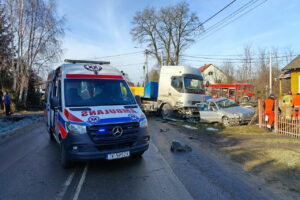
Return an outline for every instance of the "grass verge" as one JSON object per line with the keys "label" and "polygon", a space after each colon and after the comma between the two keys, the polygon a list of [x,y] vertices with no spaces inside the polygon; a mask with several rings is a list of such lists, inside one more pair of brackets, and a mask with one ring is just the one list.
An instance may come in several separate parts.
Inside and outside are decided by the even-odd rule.
{"label": "grass verge", "polygon": [[[241,164],[243,169],[265,179],[266,182],[274,185],[278,188],[295,192],[300,196],[300,139],[290,137],[267,131],[256,126],[243,126],[225,127],[199,124],[197,125],[188,124],[190,125],[198,127],[198,135],[208,138],[208,141],[214,144],[220,150],[229,154],[232,160]],[[216,128],[219,131],[209,131],[208,127]]]}

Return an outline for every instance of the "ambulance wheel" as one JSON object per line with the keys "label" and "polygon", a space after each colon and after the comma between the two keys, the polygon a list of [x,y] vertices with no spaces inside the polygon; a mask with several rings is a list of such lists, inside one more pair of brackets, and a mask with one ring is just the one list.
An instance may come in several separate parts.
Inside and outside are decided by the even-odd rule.
{"label": "ambulance wheel", "polygon": [[162,117],[163,119],[167,119],[171,117],[172,117],[173,111],[172,107],[170,107],[172,106],[168,104],[164,104],[162,108],[162,113],[161,111]]}
{"label": "ambulance wheel", "polygon": [[52,129],[49,127],[50,128],[46,128],[48,129],[49,138],[52,142],[53,141],[55,140]]}
{"label": "ambulance wheel", "polygon": [[75,163],[70,160],[69,159],[66,153],[66,151],[64,146],[61,142],[60,146],[61,154],[61,163],[64,168],[69,168],[73,166],[74,164]]}
{"label": "ambulance wheel", "polygon": [[55,139],[53,133],[49,133],[49,137],[51,141],[54,141]]}

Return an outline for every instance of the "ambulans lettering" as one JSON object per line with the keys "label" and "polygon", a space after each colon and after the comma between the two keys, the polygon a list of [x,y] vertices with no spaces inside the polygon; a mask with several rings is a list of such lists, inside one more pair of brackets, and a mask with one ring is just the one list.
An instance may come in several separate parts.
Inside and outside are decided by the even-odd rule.
{"label": "ambulans lettering", "polygon": [[104,110],[97,110],[87,111],[83,111],[81,112],[81,116],[85,117],[91,115],[89,116],[94,115],[101,115],[110,114],[127,113],[138,113],[133,109],[106,109]]}
{"label": "ambulans lettering", "polygon": [[88,116],[88,112],[86,111],[82,111],[81,116]]}
{"label": "ambulans lettering", "polygon": [[89,111],[89,115],[96,115],[96,111],[95,110],[93,111]]}
{"label": "ambulans lettering", "polygon": [[100,115],[100,114],[104,114],[105,113],[101,110],[97,110],[97,114]]}

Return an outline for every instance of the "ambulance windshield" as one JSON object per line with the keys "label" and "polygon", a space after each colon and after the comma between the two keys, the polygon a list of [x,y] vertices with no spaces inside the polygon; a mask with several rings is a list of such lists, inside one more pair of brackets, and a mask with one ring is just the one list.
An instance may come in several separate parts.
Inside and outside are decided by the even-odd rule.
{"label": "ambulance windshield", "polygon": [[98,79],[65,79],[64,85],[65,91],[65,104],[67,107],[88,106],[93,106],[114,105],[121,105],[136,104],[135,100],[128,86],[124,80]]}

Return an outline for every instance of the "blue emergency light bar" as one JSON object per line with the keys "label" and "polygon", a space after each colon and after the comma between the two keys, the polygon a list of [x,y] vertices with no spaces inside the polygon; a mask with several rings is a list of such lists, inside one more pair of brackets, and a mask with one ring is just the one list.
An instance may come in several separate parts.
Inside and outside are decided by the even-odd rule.
{"label": "blue emergency light bar", "polygon": [[64,62],[69,63],[75,64],[78,63],[93,64],[98,64],[102,65],[106,64],[110,64],[110,62],[108,61],[99,61],[83,60],[79,60],[65,59]]}

